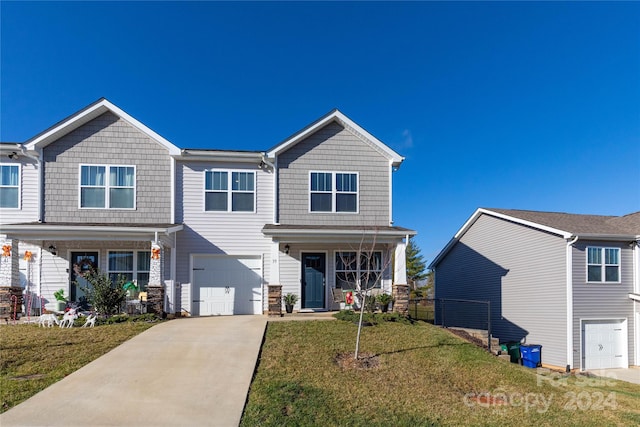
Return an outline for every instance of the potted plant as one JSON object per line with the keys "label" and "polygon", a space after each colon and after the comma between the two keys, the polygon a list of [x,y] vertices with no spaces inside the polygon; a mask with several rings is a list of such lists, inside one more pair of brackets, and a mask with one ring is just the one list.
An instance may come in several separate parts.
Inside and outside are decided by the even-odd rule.
{"label": "potted plant", "polygon": [[64,295],[64,289],[61,288],[53,294],[56,300],[56,311],[60,312],[64,311],[65,308],[67,303],[67,299]]}
{"label": "potted plant", "polygon": [[283,299],[285,304],[285,308],[287,313],[292,313],[293,309],[293,307],[296,303],[298,300],[298,296],[295,294],[291,293],[287,293],[284,297]]}
{"label": "potted plant", "polygon": [[376,300],[379,305],[382,312],[384,313],[388,311],[389,305],[391,303],[395,300],[393,298],[390,294],[382,293],[382,294],[377,295]]}

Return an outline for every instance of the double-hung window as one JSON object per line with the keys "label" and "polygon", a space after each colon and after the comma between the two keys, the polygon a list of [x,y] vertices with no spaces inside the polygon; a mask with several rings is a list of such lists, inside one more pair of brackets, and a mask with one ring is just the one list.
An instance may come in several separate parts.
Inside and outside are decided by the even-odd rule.
{"label": "double-hung window", "polygon": [[608,282],[613,283],[620,283],[620,248],[587,247],[587,281],[604,283]]}
{"label": "double-hung window", "polygon": [[111,209],[135,209],[135,188],[136,174],[134,166],[106,165],[80,165],[80,208]]}
{"label": "double-hung window", "polygon": [[310,172],[310,201],[309,206],[310,212],[341,212],[354,213],[358,212],[358,174],[349,172]]}
{"label": "double-hung window", "polygon": [[20,192],[20,166],[13,164],[0,164],[0,208],[11,208],[15,209],[19,208]]}
{"label": "double-hung window", "polygon": [[255,212],[255,173],[244,171],[226,171],[212,170],[210,171],[205,171],[205,202],[204,200],[205,211],[236,212]]}
{"label": "double-hung window", "polygon": [[378,251],[368,252],[362,252],[348,251],[336,252],[335,266],[336,276],[336,288],[349,289],[356,289],[358,280],[362,289],[381,288],[382,274],[382,252]]}
{"label": "double-hung window", "polygon": [[145,291],[148,285],[150,268],[151,251],[108,251],[108,264],[109,276],[114,285],[117,281],[119,276],[123,277],[129,281],[136,281],[139,291]]}

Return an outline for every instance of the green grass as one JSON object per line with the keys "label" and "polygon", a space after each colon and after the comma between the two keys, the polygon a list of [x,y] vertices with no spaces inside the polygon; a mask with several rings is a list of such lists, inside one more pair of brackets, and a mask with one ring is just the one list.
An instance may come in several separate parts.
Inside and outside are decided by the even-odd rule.
{"label": "green grass", "polygon": [[4,412],[66,376],[127,340],[152,326],[152,324],[144,322],[121,323],[90,328],[41,328],[35,325],[7,325],[0,327],[0,397],[1,405],[0,412]]}
{"label": "green grass", "polygon": [[[588,383],[573,376],[569,377],[566,386],[544,381],[538,384],[535,370],[505,362],[439,328],[421,322],[411,325],[384,323],[363,329],[361,351],[379,356],[380,367],[369,370],[342,370],[335,361],[337,354],[354,351],[356,325],[350,322],[309,322],[274,322],[269,324],[257,371],[254,378],[241,424],[245,426],[350,426],[371,425],[375,426],[404,425],[571,425],[580,426],[637,425],[640,418],[640,386],[618,381]],[[479,404],[470,400],[472,392],[479,396],[486,393],[507,399],[507,405]],[[544,409],[542,398],[550,401],[549,409]],[[531,404],[527,407],[520,396],[527,398]]]}

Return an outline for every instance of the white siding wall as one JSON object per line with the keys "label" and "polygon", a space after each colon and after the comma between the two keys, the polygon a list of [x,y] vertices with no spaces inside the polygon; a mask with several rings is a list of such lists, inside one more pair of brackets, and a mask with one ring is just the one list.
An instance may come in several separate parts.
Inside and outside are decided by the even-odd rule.
{"label": "white siding wall", "polygon": [[[178,162],[176,168],[176,181],[177,205],[176,223],[184,223],[184,229],[177,234],[177,280],[185,288],[182,292],[182,307],[191,312],[187,289],[191,281],[190,260],[192,254],[258,255],[263,257],[263,300],[266,309],[267,300],[265,296],[269,278],[270,254],[270,240],[261,233],[265,224],[273,222],[273,171],[258,168],[256,164],[218,163],[212,162]],[[204,171],[210,169],[246,170],[256,172],[256,213],[234,212],[204,212]]]}
{"label": "white siding wall", "polygon": [[19,160],[13,161],[6,161],[2,160],[2,163],[10,164],[11,163],[21,164],[21,182],[20,209],[0,209],[0,224],[9,224],[33,222],[39,220],[39,207],[38,203],[39,191],[39,181],[38,162],[20,155]]}
{"label": "white siding wall", "polygon": [[[282,287],[282,294],[293,293],[301,297],[301,253],[326,253],[326,280],[325,305],[327,309],[339,309],[339,304],[331,305],[332,299],[331,288],[335,287],[335,261],[336,251],[355,251],[353,245],[343,244],[345,245],[327,244],[314,244],[308,243],[302,244],[290,243],[290,255],[280,254],[280,275]],[[383,289],[390,293],[391,289],[391,268],[388,259],[389,252],[386,247],[380,245],[375,249],[383,252],[383,264],[386,268],[383,274]],[[300,298],[294,309],[299,309],[301,303]]]}

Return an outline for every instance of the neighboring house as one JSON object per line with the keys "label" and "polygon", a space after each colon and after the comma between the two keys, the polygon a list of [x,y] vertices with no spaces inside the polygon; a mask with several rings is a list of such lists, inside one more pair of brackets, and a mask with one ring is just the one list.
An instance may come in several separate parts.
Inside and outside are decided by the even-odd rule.
{"label": "neighboring house", "polygon": [[[21,144],[0,144],[0,236],[6,249],[0,268],[0,287],[20,287],[50,302],[55,291],[62,288],[72,301],[82,301],[84,282],[77,270],[94,266],[114,277],[121,274],[134,281],[153,298],[159,298],[164,311],[202,315],[225,314],[261,314],[267,309],[267,285],[282,285],[284,293],[296,293],[301,297],[296,309],[335,309],[331,288],[342,286],[345,273],[380,275],[380,287],[389,293],[393,284],[405,284],[405,244],[413,230],[393,226],[391,193],[393,173],[404,159],[336,109],[267,152],[180,149],[105,99],[101,99]],[[349,257],[357,261],[345,266],[343,260]],[[373,254],[366,263],[361,252]],[[395,272],[389,265],[395,254]]]}
{"label": "neighboring house", "polygon": [[493,336],[504,342],[525,340],[531,344],[542,344],[542,364],[571,369],[583,370],[640,365],[640,212],[620,217],[498,209],[478,209],[428,267],[435,270],[436,299],[449,299],[486,300],[491,301],[491,327]]}

